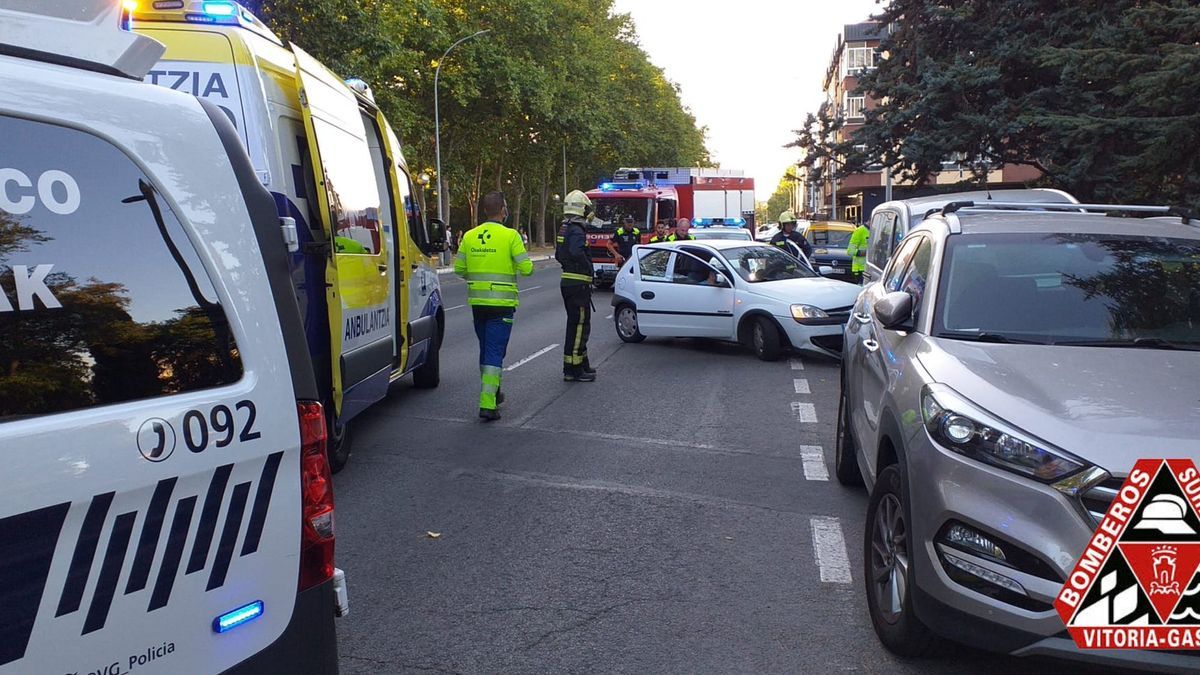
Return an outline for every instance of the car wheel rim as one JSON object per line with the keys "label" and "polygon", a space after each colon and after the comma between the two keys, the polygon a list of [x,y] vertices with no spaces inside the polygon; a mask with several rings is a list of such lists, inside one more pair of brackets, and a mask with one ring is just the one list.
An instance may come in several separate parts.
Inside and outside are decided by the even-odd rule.
{"label": "car wheel rim", "polygon": [[753,332],[753,342],[756,351],[761,353],[764,349],[765,337],[763,333],[763,329],[761,324],[756,323]]}
{"label": "car wheel rim", "polygon": [[628,308],[621,310],[618,316],[618,329],[623,337],[631,338],[635,335],[637,328],[636,312]]}
{"label": "car wheel rim", "polygon": [[871,581],[877,609],[882,619],[890,624],[895,624],[901,618],[907,593],[907,579],[909,562],[906,544],[907,532],[899,499],[893,494],[886,494],[880,501],[875,513],[871,544]]}

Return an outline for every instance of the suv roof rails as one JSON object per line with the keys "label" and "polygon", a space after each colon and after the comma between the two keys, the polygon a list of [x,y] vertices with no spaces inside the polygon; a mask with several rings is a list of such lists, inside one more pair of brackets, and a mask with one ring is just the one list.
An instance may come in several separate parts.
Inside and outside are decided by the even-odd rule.
{"label": "suv roof rails", "polygon": [[955,201],[947,204],[939,211],[944,215],[952,214],[964,209],[987,210],[1044,210],[1120,212],[1149,213],[1180,217],[1183,224],[1193,224],[1194,215],[1189,209],[1182,207],[1151,205],[1103,204],[1057,203],[993,202]]}

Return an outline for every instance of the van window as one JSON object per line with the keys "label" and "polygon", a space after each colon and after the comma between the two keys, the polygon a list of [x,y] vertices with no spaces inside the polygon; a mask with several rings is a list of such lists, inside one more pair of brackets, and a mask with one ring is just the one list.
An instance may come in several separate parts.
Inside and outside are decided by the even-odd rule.
{"label": "van window", "polygon": [[213,286],[181,224],[146,175],[124,154],[101,138],[55,125],[0,116],[0,137],[5,138],[5,151],[0,160],[0,421],[204,389],[236,382],[243,375],[238,350]]}
{"label": "van window", "polygon": [[366,144],[357,136],[314,115],[313,122],[318,137],[325,140],[318,145],[325,176],[325,184],[334,232],[335,251],[340,254],[355,254],[378,255],[382,250],[382,236],[379,211],[380,201],[373,164]]}
{"label": "van window", "polygon": [[420,204],[418,203],[412,182],[407,171],[398,166],[398,181],[411,239],[422,251],[427,249],[429,238]]}

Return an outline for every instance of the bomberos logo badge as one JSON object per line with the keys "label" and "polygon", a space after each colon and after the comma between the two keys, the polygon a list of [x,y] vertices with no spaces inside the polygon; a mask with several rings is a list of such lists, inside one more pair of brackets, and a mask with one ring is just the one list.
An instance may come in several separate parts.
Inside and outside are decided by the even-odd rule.
{"label": "bomberos logo badge", "polygon": [[1200,649],[1200,505],[1200,473],[1192,460],[1139,460],[1115,498],[1054,603],[1078,647],[1085,649]]}

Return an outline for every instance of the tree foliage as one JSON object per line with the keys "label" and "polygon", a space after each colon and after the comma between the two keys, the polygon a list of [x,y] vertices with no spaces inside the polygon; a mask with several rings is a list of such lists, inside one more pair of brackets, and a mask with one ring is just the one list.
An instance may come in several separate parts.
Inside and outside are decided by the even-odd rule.
{"label": "tree foliage", "polygon": [[[439,88],[442,129],[442,162],[456,229],[474,220],[474,207],[480,194],[498,186],[507,192],[514,217],[526,223],[535,204],[543,216],[552,193],[561,192],[563,146],[567,153],[568,189],[587,188],[619,166],[708,164],[703,131],[680,101],[678,89],[650,61],[640,46],[629,15],[612,14],[612,0],[262,0],[250,6],[283,38],[294,42],[345,77],[360,77],[371,85],[377,100],[405,143],[409,164],[433,173],[434,155],[434,74],[443,52],[459,38],[487,28],[492,32],[456,47],[441,67]],[[536,241],[545,229],[533,228]]]}
{"label": "tree foliage", "polygon": [[816,171],[818,180],[834,159],[838,175],[853,173],[870,164],[885,164],[903,178],[924,183],[947,160],[960,160],[979,181],[991,166],[1007,163],[1035,166],[1045,174],[1042,182],[1066,189],[1086,201],[1184,203],[1200,207],[1200,42],[1200,8],[1193,0],[1079,0],[1070,4],[1048,0],[890,0],[878,18],[894,28],[881,47],[887,58],[860,80],[860,88],[880,103],[866,113],[866,125],[841,142],[833,141],[843,122],[831,105],[808,118],[792,145],[806,150],[804,165]]}

